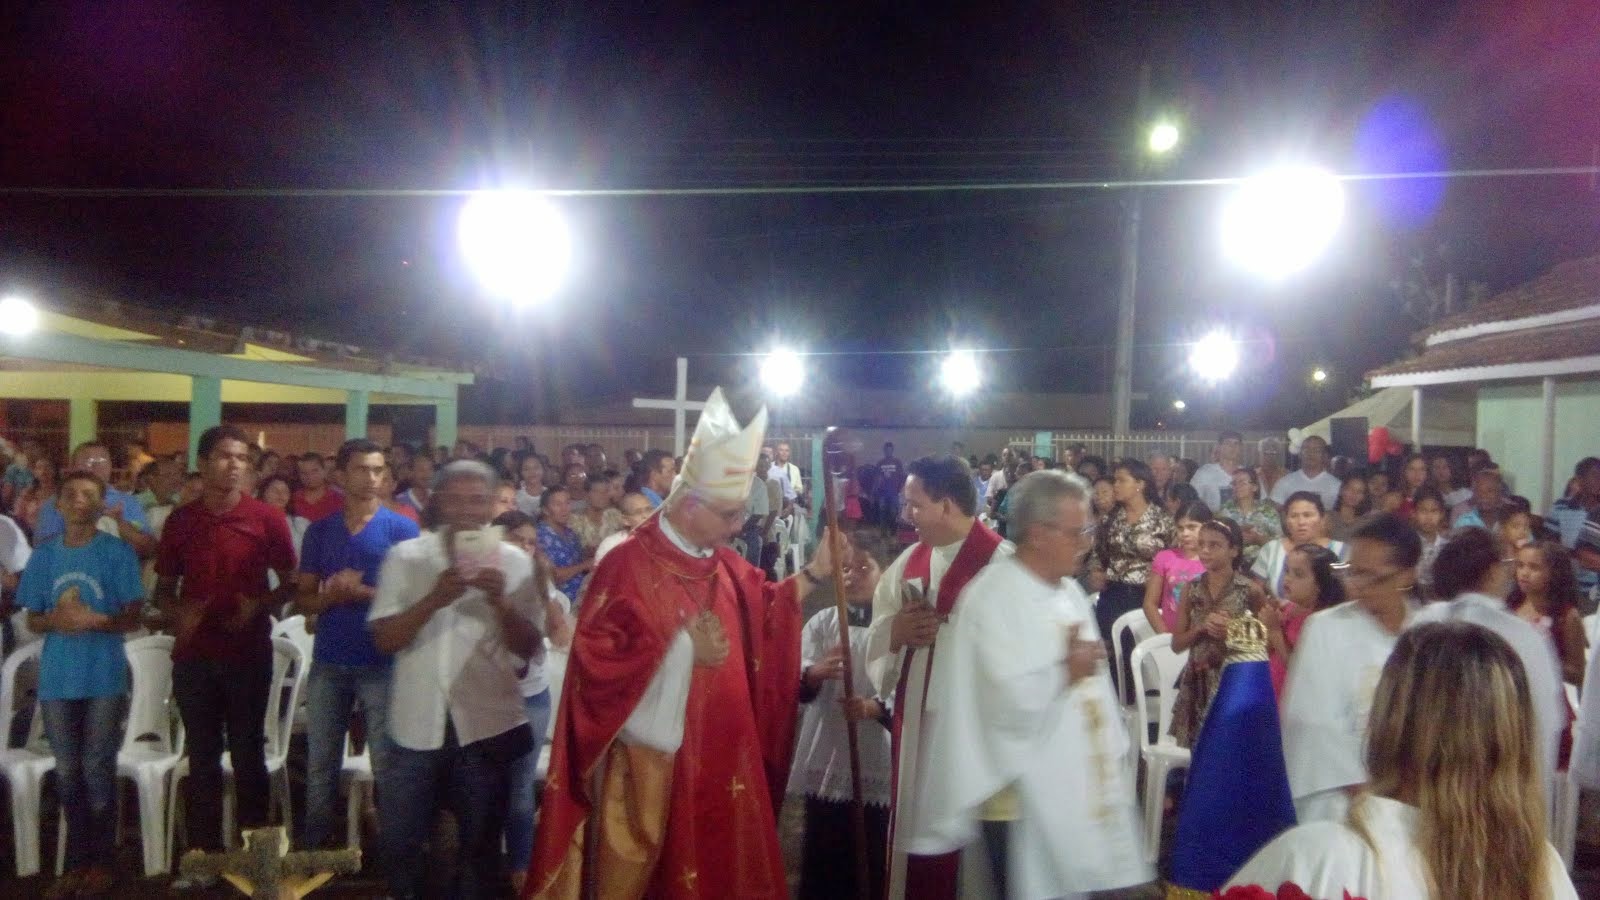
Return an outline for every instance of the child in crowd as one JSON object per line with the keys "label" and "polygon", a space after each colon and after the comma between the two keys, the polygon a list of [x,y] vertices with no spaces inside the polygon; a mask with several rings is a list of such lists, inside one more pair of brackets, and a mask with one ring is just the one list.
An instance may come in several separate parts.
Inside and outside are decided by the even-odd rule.
{"label": "child in crowd", "polygon": [[1335,574],[1334,567],[1339,561],[1339,557],[1327,548],[1316,544],[1305,544],[1294,547],[1286,559],[1282,581],[1284,594],[1282,606],[1270,601],[1263,605],[1261,617],[1268,630],[1270,653],[1269,660],[1274,691],[1280,698],[1287,675],[1288,664],[1306,621],[1313,613],[1345,602],[1346,598],[1343,583]]}
{"label": "child in crowd", "polygon": [[1172,651],[1190,653],[1179,679],[1170,732],[1181,747],[1192,747],[1200,732],[1204,719],[1221,681],[1228,622],[1248,611],[1259,611],[1266,600],[1261,588],[1242,572],[1243,535],[1238,526],[1229,519],[1213,519],[1200,526],[1197,551],[1205,572],[1183,590],[1172,640]]}
{"label": "child in crowd", "polygon": [[118,537],[97,530],[107,487],[97,476],[82,470],[68,473],[61,482],[57,502],[66,524],[64,533],[43,543],[30,557],[17,590],[20,605],[28,610],[28,628],[46,636],[40,663],[38,695],[46,734],[55,757],[58,790],[67,825],[66,872],[45,892],[46,897],[109,895],[114,885],[117,756],[122,740],[122,717],[129,686],[123,634],[138,627],[144,594],[137,557],[132,547]]}
{"label": "child in crowd", "polygon": [[1529,501],[1525,497],[1513,496],[1505,500],[1507,511],[1498,528],[1498,535],[1508,550],[1517,550],[1533,542],[1537,530]]}
{"label": "child in crowd", "polygon": [[1202,500],[1191,500],[1176,512],[1177,534],[1176,546],[1156,553],[1151,565],[1151,577],[1147,580],[1143,608],[1146,617],[1156,634],[1172,632],[1176,627],[1180,595],[1185,587],[1206,571],[1198,557],[1199,532],[1202,525],[1213,518],[1212,511]]}
{"label": "child in crowd", "polygon": [[1429,485],[1419,489],[1412,498],[1410,522],[1422,541],[1422,554],[1417,567],[1417,587],[1419,597],[1425,601],[1436,599],[1433,587],[1433,564],[1440,550],[1447,541],[1443,533],[1446,515],[1445,498],[1436,487]]}
{"label": "child in crowd", "polygon": [[1537,627],[1553,641],[1559,656],[1564,680],[1576,686],[1583,685],[1587,642],[1578,606],[1580,596],[1571,555],[1562,544],[1554,541],[1536,541],[1521,546],[1516,552],[1515,585],[1507,599],[1508,609]]}

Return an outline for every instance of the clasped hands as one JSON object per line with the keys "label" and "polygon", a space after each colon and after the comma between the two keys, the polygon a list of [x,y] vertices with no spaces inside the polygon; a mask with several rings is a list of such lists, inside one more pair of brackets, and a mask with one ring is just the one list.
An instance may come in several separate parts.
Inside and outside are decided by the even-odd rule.
{"label": "clasped hands", "polygon": [[897,652],[906,647],[921,648],[934,644],[940,626],[948,619],[920,598],[908,598],[891,622],[890,639],[890,652]]}
{"label": "clasped hands", "polygon": [[470,578],[465,577],[460,570],[452,566],[441,572],[433,587],[423,600],[436,611],[443,609],[462,597],[469,588],[476,588],[483,592],[488,603],[497,610],[504,609],[506,581],[504,572],[497,568],[488,567],[480,569]]}
{"label": "clasped hands", "polygon": [[82,601],[79,589],[76,585],[67,588],[58,599],[50,618],[52,629],[61,633],[79,633],[97,630],[104,627],[110,620],[109,616],[93,611]]}

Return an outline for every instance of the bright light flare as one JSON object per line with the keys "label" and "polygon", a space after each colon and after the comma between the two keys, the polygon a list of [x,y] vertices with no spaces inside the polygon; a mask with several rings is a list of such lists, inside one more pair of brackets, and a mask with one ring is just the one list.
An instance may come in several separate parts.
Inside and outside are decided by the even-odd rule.
{"label": "bright light flare", "polygon": [[1312,381],[1319,384],[1324,382],[1329,378],[1327,371],[1320,367],[1313,370],[1311,374]]}
{"label": "bright light flare", "polygon": [[1176,399],[1172,405],[1175,410],[1180,411],[1186,410],[1187,404],[1183,399]]}
{"label": "bright light flare", "polygon": [[1164,155],[1175,149],[1181,140],[1181,133],[1177,125],[1168,121],[1162,121],[1153,125],[1148,133],[1147,146],[1151,153],[1157,155]]}
{"label": "bright light flare", "polygon": [[1344,213],[1345,201],[1343,184],[1334,175],[1320,168],[1283,169],[1243,182],[1224,208],[1221,226],[1224,253],[1237,264],[1267,279],[1279,279],[1308,266],[1323,252],[1337,234]]}
{"label": "bright light flare", "polygon": [[787,397],[798,393],[804,383],[805,373],[804,363],[798,354],[789,349],[778,349],[767,355],[761,362],[760,373],[761,382],[766,391],[779,397]]}
{"label": "bright light flare", "polygon": [[1204,336],[1192,346],[1189,356],[1189,365],[1198,377],[1207,382],[1214,383],[1225,380],[1233,374],[1239,363],[1239,349],[1236,341],[1225,333],[1216,330]]}
{"label": "bright light flare", "polygon": [[976,391],[982,384],[982,373],[975,354],[968,350],[955,350],[947,354],[941,363],[940,374],[940,382],[944,389],[955,397],[964,397]]}
{"label": "bright light flare", "polygon": [[0,333],[16,337],[24,336],[36,331],[40,323],[40,312],[34,304],[24,298],[16,296],[8,296],[0,300]]}
{"label": "bright light flare", "polygon": [[570,267],[572,250],[570,233],[560,212],[546,196],[533,191],[498,191],[473,194],[461,210],[458,226],[458,241],[465,261],[490,295],[519,304],[538,302],[552,296],[565,280]]}

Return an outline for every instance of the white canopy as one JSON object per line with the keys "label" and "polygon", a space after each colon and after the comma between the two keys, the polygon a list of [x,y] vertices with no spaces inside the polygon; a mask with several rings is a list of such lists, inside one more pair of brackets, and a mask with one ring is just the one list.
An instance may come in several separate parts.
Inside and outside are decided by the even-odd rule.
{"label": "white canopy", "polygon": [[[1385,388],[1303,428],[1304,435],[1330,439],[1331,421],[1336,418],[1367,418],[1368,429],[1382,425],[1388,428],[1393,438],[1402,443],[1416,444],[1411,435],[1411,415],[1412,389],[1407,387]],[[1471,395],[1461,396],[1457,392],[1435,388],[1423,390],[1423,446],[1476,446],[1475,420],[1476,416],[1475,400]]]}

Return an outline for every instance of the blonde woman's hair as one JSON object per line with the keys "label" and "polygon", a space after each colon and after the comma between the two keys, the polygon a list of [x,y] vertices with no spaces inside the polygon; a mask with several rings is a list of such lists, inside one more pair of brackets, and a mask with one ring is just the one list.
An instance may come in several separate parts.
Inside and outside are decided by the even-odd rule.
{"label": "blonde woman's hair", "polygon": [[[1480,626],[1459,622],[1424,624],[1403,633],[1384,668],[1372,708],[1367,747],[1368,784],[1365,792],[1411,804],[1420,810],[1417,842],[1433,897],[1459,900],[1548,897],[1546,819],[1530,691],[1520,658],[1501,637]],[[1351,807],[1351,824],[1370,846],[1373,842],[1362,825],[1362,797]]]}

